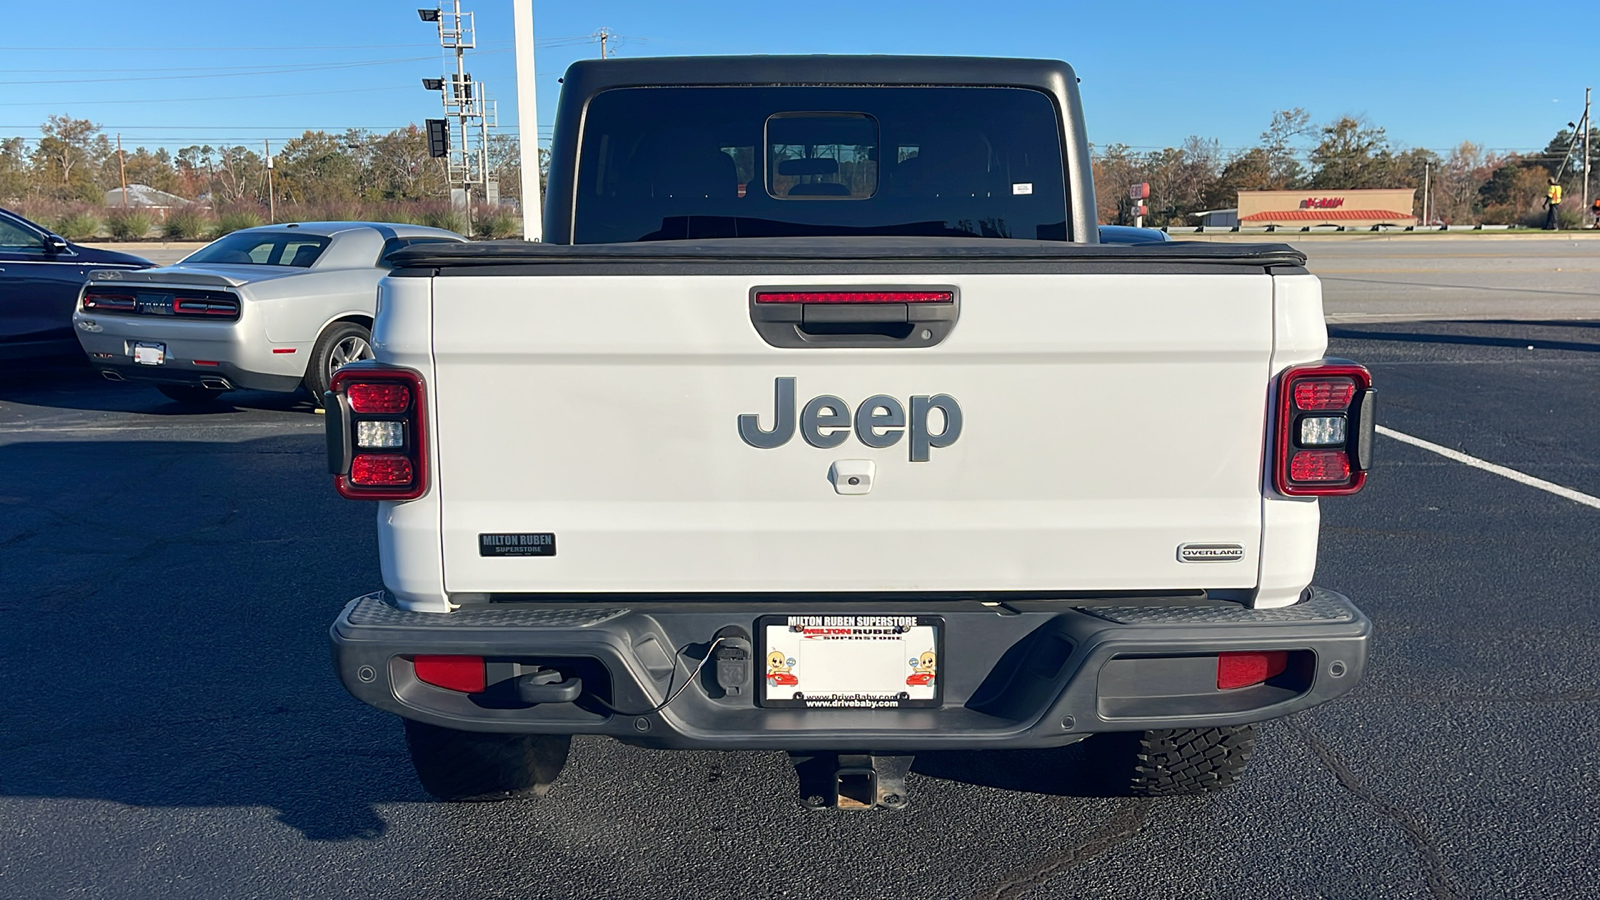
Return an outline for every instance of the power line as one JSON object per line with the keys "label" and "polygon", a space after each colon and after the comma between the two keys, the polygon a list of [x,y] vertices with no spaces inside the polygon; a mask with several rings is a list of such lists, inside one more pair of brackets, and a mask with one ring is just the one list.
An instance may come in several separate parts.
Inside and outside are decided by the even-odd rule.
{"label": "power line", "polygon": [[279,98],[284,97],[319,96],[342,94],[403,91],[408,89],[397,86],[336,90],[205,97],[173,98],[168,97],[109,100],[62,100],[58,99],[41,101],[11,102],[0,102],[0,107],[24,107],[82,105],[107,105],[183,103]]}
{"label": "power line", "polygon": [[[155,81],[197,78],[247,77],[262,75],[294,74],[308,72],[339,70],[435,60],[436,56],[420,56],[371,61],[330,64],[295,64],[273,67],[250,67],[256,71],[240,72],[218,72],[203,74],[128,76],[104,78],[6,81],[0,81],[0,85],[24,85],[114,83],[137,81]],[[511,50],[485,51],[485,54],[507,53]]]}
{"label": "power line", "polygon": [[[366,45],[309,45],[287,46],[199,46],[191,45],[169,46],[123,46],[95,47],[85,46],[45,47],[33,45],[23,46],[0,46],[0,51],[91,52],[170,52],[174,51],[195,52],[288,51],[342,51],[371,49],[416,48],[415,42],[396,44]],[[511,41],[489,41],[486,45],[509,46]]]}

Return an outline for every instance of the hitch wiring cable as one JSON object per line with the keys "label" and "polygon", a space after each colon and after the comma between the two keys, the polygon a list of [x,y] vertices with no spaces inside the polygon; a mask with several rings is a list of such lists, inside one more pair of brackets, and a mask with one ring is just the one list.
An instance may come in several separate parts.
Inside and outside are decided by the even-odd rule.
{"label": "hitch wiring cable", "polygon": [[[707,649],[706,655],[693,670],[685,682],[673,690],[669,680],[667,699],[658,705],[642,711],[625,711],[618,708],[596,694],[585,692],[587,696],[616,715],[634,717],[649,715],[662,711],[694,682],[706,665],[713,657],[717,648],[726,638],[716,636]],[[677,650],[677,657],[682,657],[688,644]],[[674,665],[674,678],[678,667]]]}

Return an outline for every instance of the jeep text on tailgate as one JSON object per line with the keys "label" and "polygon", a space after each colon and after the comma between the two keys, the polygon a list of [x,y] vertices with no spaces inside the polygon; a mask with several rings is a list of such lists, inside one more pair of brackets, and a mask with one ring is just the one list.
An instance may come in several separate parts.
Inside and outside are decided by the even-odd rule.
{"label": "jeep text on tailgate", "polygon": [[879,56],[581,61],[566,74],[550,165],[546,243],[435,244],[404,251],[381,286],[372,360],[340,368],[326,397],[330,468],[344,497],[377,500],[383,589],[351,601],[331,628],[338,672],[352,695],[401,716],[421,783],[443,800],[541,794],[561,770],[572,734],[601,734],[656,748],[778,749],[793,755],[809,806],[903,807],[911,756],[920,749],[1055,748],[1086,740],[1107,788],[1145,794],[1199,793],[1232,784],[1254,748],[1255,725],[1345,694],[1362,675],[1371,625],[1343,596],[1314,586],[1319,497],[1359,491],[1370,466],[1375,396],[1366,369],[1327,358],[1319,284],[1289,246],[1101,241],[1075,75],[1064,62]]}

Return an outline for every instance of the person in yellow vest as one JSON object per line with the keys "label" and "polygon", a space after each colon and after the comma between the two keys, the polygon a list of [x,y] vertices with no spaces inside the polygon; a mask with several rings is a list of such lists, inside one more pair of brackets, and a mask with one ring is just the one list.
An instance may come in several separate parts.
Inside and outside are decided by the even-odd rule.
{"label": "person in yellow vest", "polygon": [[1558,226],[1558,213],[1560,204],[1562,200],[1562,188],[1552,176],[1548,181],[1547,196],[1545,202],[1547,212],[1545,230],[1556,230]]}

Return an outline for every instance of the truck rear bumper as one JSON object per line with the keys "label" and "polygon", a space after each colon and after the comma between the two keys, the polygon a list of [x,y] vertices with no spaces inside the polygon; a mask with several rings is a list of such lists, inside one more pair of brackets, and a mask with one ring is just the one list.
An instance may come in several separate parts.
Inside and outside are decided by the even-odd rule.
{"label": "truck rear bumper", "polygon": [[[1051,599],[869,601],[829,599],[628,602],[623,596],[590,603],[498,603],[440,614],[400,611],[380,591],[350,601],[330,629],[336,668],[349,693],[370,705],[415,720],[462,730],[565,734],[605,734],[630,743],[669,748],[896,751],[1059,746],[1098,732],[1233,725],[1277,718],[1347,693],[1362,676],[1372,624],[1342,595],[1315,587],[1295,606],[1256,610],[1215,600]],[[938,677],[945,680],[943,707],[907,709],[767,709],[754,702],[762,672],[757,659],[744,693],[733,697],[716,686],[714,660],[663,709],[652,711],[688,680],[718,631],[732,625],[752,632],[759,616],[788,615],[938,615],[944,618],[945,636]],[[489,690],[470,695],[421,682],[411,661],[415,655],[467,655],[487,658]],[[574,702],[528,704],[495,687],[532,664],[583,679],[584,695]],[[1219,691],[1216,682],[1218,653],[1289,650],[1286,671],[1254,686]]]}

